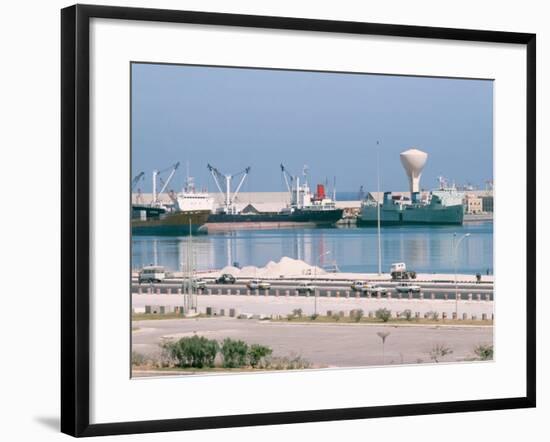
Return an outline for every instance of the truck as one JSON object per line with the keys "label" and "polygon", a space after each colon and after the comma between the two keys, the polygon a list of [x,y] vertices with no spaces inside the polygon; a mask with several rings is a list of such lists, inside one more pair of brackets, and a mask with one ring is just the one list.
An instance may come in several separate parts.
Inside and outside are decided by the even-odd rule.
{"label": "truck", "polygon": [[391,276],[392,280],[397,281],[403,280],[416,279],[416,271],[408,271],[404,262],[400,262],[398,263],[392,263],[391,268]]}

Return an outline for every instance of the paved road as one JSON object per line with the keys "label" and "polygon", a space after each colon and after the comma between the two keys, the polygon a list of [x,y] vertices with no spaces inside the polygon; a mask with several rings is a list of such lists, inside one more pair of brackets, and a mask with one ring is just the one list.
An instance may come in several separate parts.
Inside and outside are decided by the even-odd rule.
{"label": "paved road", "polygon": [[[338,291],[340,296],[346,296],[346,292],[349,292],[349,296],[355,296],[359,293],[352,290],[349,284],[315,284],[317,291],[317,295],[322,297],[329,296],[336,296]],[[177,290],[181,288],[181,283],[164,283],[153,284],[132,284],[132,293],[138,293],[140,289],[142,293],[150,292],[155,294],[159,289],[161,293],[167,294],[170,289],[170,293],[177,293]],[[246,294],[248,288],[246,284],[236,283],[234,284],[207,284],[206,289],[203,289],[201,293],[207,293],[209,289],[212,294]],[[425,298],[433,296],[437,299],[455,299],[456,289],[448,284],[431,287],[421,286],[421,292]],[[493,298],[493,290],[484,286],[471,286],[458,287],[458,291],[463,299],[472,294],[472,298],[476,300],[478,293],[483,300],[488,296],[491,301]],[[286,283],[273,283],[269,290],[260,289],[258,292],[262,295],[277,296],[277,289],[282,297],[288,289],[293,296],[299,284]],[[382,293],[381,297],[400,297],[394,284],[380,284],[387,289],[387,293]],[[411,296],[414,298],[420,298],[420,292],[413,292]],[[365,293],[360,293],[358,296],[365,297],[369,295]],[[402,293],[401,297],[408,297],[409,293]],[[376,297],[377,293],[372,293],[371,296]],[[305,293],[300,293],[300,296],[305,296]],[[253,295],[255,290],[250,290]]]}
{"label": "paved road", "polygon": [[[474,346],[481,344],[489,344],[493,342],[493,327],[486,327],[378,326],[358,324],[307,324],[285,323],[227,318],[201,318],[195,319],[157,320],[134,321],[133,326],[139,328],[133,332],[133,350],[146,354],[157,354],[159,350],[158,344],[164,338],[178,338],[195,334],[218,340],[222,340],[227,337],[270,346],[276,356],[300,355],[318,367],[346,367],[391,364],[433,362],[428,354],[435,344],[443,344],[454,351],[442,361],[460,361],[472,357]],[[384,360],[382,356],[381,338],[376,334],[382,331],[391,333],[386,339]]]}

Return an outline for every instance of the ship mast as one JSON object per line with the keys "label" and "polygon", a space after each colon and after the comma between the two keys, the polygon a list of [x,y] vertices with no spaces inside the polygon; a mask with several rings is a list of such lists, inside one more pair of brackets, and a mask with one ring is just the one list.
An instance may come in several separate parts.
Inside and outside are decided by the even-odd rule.
{"label": "ship mast", "polygon": [[380,152],[379,141],[376,142],[377,148],[377,192],[378,196],[377,203],[377,225],[378,247],[378,275],[380,276],[382,272],[381,267],[382,269],[381,260],[381,232],[380,209],[380,200],[379,202],[380,196]]}
{"label": "ship mast", "polygon": [[[235,199],[243,184],[247,176],[250,171],[251,167],[247,167],[242,171],[236,174],[232,175],[225,175],[221,173],[218,169],[208,164],[207,167],[211,173],[214,179],[216,185],[221,193],[225,195],[225,199],[224,208],[226,213],[234,213],[234,205]],[[232,179],[240,176],[242,175],[241,179],[235,190],[231,196],[231,183]],[[220,182],[225,182],[225,186],[221,186]]]}

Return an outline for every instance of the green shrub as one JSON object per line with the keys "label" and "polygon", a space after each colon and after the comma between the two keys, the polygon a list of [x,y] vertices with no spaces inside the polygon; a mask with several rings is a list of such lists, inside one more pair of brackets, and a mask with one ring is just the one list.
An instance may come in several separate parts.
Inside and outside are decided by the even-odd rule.
{"label": "green shrub", "polygon": [[296,317],[302,317],[303,312],[301,308],[297,308],[299,309],[294,309],[292,314]]}
{"label": "green shrub", "polygon": [[360,322],[364,315],[364,311],[362,309],[358,309],[354,311],[354,313],[353,317],[356,322]]}
{"label": "green shrub", "polygon": [[242,367],[247,365],[247,358],[249,351],[248,343],[247,345],[244,341],[238,340],[234,340],[230,338],[226,338],[223,342],[220,350],[223,357],[223,367],[228,368],[233,368]]}
{"label": "green shrub", "polygon": [[272,353],[272,349],[266,346],[261,345],[257,344],[252,344],[248,351],[248,357],[250,365],[255,368],[259,366],[263,359],[271,355]]}
{"label": "green shrub", "polygon": [[141,353],[134,351],[132,351],[132,366],[143,366],[147,364],[148,360],[146,356]]}
{"label": "green shrub", "polygon": [[315,313],[315,314],[310,315],[310,319],[312,320],[316,320],[317,319],[319,315]]}
{"label": "green shrub", "polygon": [[448,347],[444,344],[435,344],[429,353],[430,357],[433,361],[437,363],[444,357],[448,355],[453,353],[453,350]]}
{"label": "green shrub", "polygon": [[408,322],[412,320],[412,311],[409,309],[407,309],[403,311],[402,314]]}
{"label": "green shrub", "polygon": [[479,359],[484,361],[487,360],[492,360],[494,351],[493,350],[493,345],[485,345],[481,344],[477,346],[476,346],[474,350],[474,352]]}
{"label": "green shrub", "polygon": [[381,309],[376,310],[375,315],[376,318],[381,320],[384,322],[388,322],[391,317],[391,310],[385,308],[381,308]]}
{"label": "green shrub", "polygon": [[185,337],[175,342],[169,342],[164,344],[162,348],[166,349],[171,358],[175,361],[175,365],[182,368],[189,367],[197,368],[210,367],[214,367],[214,360],[219,349],[219,344],[214,340],[210,340],[204,337],[195,336],[189,337]]}

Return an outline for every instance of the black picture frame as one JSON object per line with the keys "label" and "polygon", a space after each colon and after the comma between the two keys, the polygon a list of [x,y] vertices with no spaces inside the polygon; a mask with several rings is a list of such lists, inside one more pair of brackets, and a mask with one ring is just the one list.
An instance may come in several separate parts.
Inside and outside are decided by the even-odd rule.
{"label": "black picture frame", "polygon": [[[264,16],[86,5],[76,5],[61,10],[61,304],[61,431],[75,437],[230,427],[280,424],[460,412],[535,407],[536,403],[536,177],[536,34],[480,30],[458,29]],[[527,110],[526,142],[527,148],[527,275],[525,291],[527,305],[526,316],[526,395],[522,397],[353,408],[315,410],[159,420],[90,424],[89,416],[90,304],[90,217],[89,74],[89,24],[91,18],[166,22],[352,34],[456,40],[475,42],[511,43],[526,46]]]}

